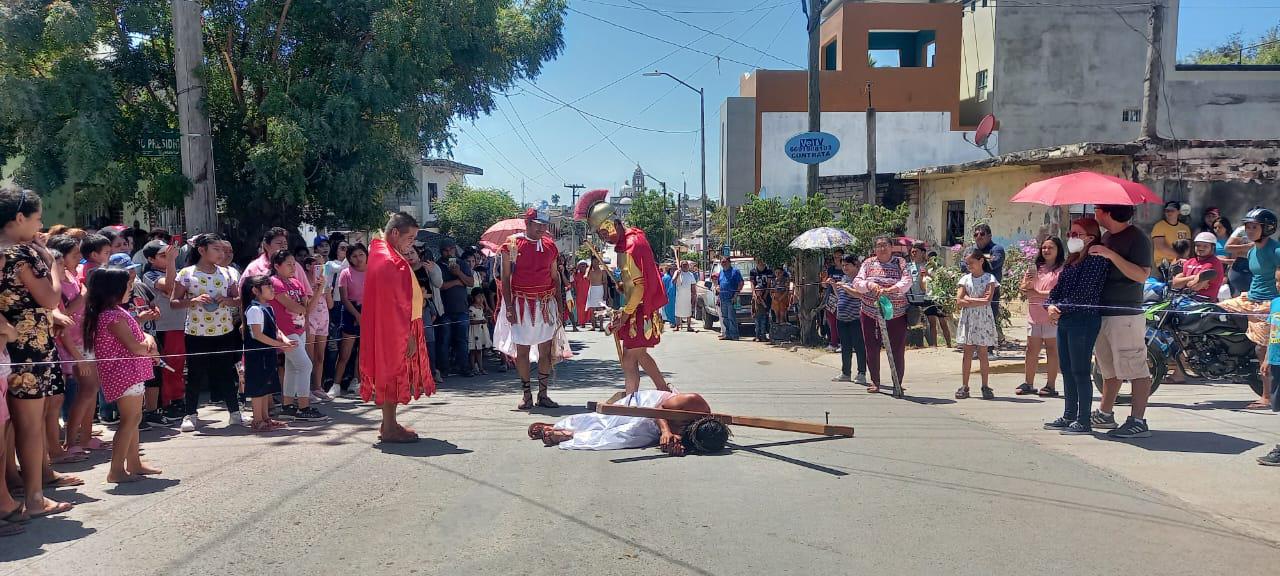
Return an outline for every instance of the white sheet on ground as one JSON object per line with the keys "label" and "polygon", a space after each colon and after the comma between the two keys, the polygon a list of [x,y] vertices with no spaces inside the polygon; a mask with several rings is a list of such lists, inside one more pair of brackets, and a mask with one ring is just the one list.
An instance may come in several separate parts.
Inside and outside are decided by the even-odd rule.
{"label": "white sheet on ground", "polygon": [[[558,445],[561,449],[572,450],[606,450],[634,448],[656,445],[660,437],[660,431],[654,419],[639,417],[601,414],[592,412],[569,416],[556,423],[554,428],[572,430],[574,434],[573,438]],[[633,395],[623,398],[617,404],[655,408],[675,393],[655,390],[642,390]]]}

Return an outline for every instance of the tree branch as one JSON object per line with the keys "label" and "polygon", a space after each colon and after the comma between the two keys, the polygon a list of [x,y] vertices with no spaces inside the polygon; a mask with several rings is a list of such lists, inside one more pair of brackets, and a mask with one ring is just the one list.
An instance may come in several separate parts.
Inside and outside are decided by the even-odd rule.
{"label": "tree branch", "polygon": [[271,61],[274,62],[278,60],[279,52],[282,39],[283,28],[286,18],[291,6],[292,0],[286,0],[278,20],[271,55]]}
{"label": "tree branch", "polygon": [[227,69],[233,92],[236,102],[242,110],[244,107],[244,95],[237,70],[232,59],[231,52],[233,37],[233,30],[229,28],[226,35],[226,39],[224,44],[220,51]]}

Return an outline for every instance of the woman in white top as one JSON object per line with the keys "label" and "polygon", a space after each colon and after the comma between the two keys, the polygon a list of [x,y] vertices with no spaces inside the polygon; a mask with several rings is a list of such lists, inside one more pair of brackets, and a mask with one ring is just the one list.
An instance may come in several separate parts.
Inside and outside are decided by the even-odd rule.
{"label": "woman in white top", "polygon": [[181,428],[185,432],[192,432],[198,427],[197,412],[201,388],[209,388],[212,399],[223,401],[230,415],[230,425],[244,425],[238,402],[238,376],[235,368],[241,343],[234,324],[234,312],[239,309],[240,299],[236,292],[237,280],[228,270],[218,265],[225,257],[221,240],[216,234],[208,233],[193,238],[194,251],[190,257],[196,261],[177,273],[171,297],[171,307],[188,309],[185,327],[185,341],[187,357],[186,412]]}

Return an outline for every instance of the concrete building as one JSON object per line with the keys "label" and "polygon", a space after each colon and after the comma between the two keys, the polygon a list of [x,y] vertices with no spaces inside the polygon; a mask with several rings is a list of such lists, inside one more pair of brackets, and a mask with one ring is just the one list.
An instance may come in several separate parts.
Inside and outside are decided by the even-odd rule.
{"label": "concrete building", "polygon": [[[963,0],[963,43],[960,124],[974,124],[985,114],[993,114],[999,120],[1000,152],[1014,152],[1084,142],[1128,142],[1139,138],[1148,47],[1147,32],[1150,6],[1130,0],[1074,0],[1065,6],[1019,0]],[[1157,128],[1162,138],[1198,140],[1265,139],[1280,136],[1280,70],[1265,67],[1183,65],[1176,61],[1180,0],[1167,0],[1162,42],[1157,53],[1164,77]]]}
{"label": "concrete building", "polygon": [[[841,139],[839,154],[819,166],[821,175],[847,175],[867,173],[867,109],[869,99],[876,110],[877,172],[889,173],[926,166],[969,161],[988,157],[988,153],[965,140],[972,140],[976,122],[964,123],[960,117],[962,10],[961,4],[834,2],[825,9],[821,32],[822,129]],[[804,195],[806,166],[788,158],[782,147],[795,134],[807,131],[807,73],[803,70],[757,70],[741,79],[739,97],[728,98],[721,108],[721,198],[731,206],[739,206],[753,196],[788,198]],[[995,135],[989,146],[996,148]]]}
{"label": "concrete building", "polygon": [[399,198],[395,209],[405,211],[416,217],[425,227],[438,225],[438,217],[433,211],[432,206],[446,198],[448,184],[456,182],[466,185],[466,175],[483,175],[483,169],[447,159],[439,159],[423,158],[414,170],[418,188],[416,198]]}

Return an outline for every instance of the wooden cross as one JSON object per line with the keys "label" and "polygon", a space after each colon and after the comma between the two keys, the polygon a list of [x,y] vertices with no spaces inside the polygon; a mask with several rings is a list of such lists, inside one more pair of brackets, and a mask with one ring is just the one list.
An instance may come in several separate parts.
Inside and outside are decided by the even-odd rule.
{"label": "wooden cross", "polygon": [[706,413],[656,408],[648,408],[607,403],[587,402],[588,410],[607,415],[617,415],[661,419],[676,422],[688,422],[709,416],[727,425],[732,425],[795,432],[818,435],[852,437],[855,429],[850,426],[837,426],[788,420],[712,413]]}

